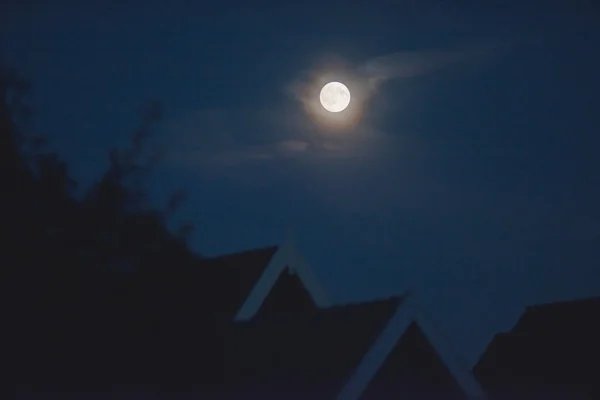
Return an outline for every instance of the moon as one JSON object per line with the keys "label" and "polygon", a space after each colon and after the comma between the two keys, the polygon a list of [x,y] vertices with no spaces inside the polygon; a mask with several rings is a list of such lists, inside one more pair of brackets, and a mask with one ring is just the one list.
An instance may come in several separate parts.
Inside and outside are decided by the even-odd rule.
{"label": "moon", "polygon": [[350,92],[346,86],[339,82],[329,82],[321,89],[320,98],[321,105],[328,111],[334,113],[340,112],[347,108],[350,102],[351,98]]}

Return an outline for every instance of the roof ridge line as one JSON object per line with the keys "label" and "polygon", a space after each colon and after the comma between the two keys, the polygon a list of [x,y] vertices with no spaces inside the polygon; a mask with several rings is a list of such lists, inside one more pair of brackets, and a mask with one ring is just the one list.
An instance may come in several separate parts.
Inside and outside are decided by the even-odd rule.
{"label": "roof ridge line", "polygon": [[306,261],[293,242],[286,242],[283,245],[276,247],[274,252],[265,268],[234,318],[236,321],[252,318],[258,311],[269,293],[277,282],[281,274],[284,270],[292,271],[296,274],[312,299],[318,307],[324,308],[330,305],[329,297],[319,281]]}
{"label": "roof ridge line", "polygon": [[423,307],[415,298],[414,291],[409,289],[407,301],[400,302],[373,344],[361,361],[337,396],[337,400],[357,400],[364,392],[408,328],[415,320],[425,336],[440,357],[442,361],[468,398],[477,399],[485,399],[485,394],[470,369],[463,365],[460,355],[456,353],[455,349],[451,342],[446,343],[449,349],[439,348],[439,341],[429,335],[433,334],[444,342],[448,342],[446,335],[439,331],[436,323],[432,321],[428,312],[421,311]]}
{"label": "roof ridge line", "polygon": [[281,247],[281,245],[270,245],[268,246],[264,246],[255,248],[251,248],[239,251],[237,251],[230,253],[218,254],[220,255],[206,257],[202,258],[202,261],[211,261],[217,259],[248,253],[258,251],[265,251],[269,249],[277,249]]}
{"label": "roof ridge line", "polygon": [[551,307],[559,305],[565,305],[575,303],[587,302],[592,301],[600,301],[600,296],[593,296],[591,297],[584,297],[572,299],[564,300],[558,300],[540,303],[525,306],[525,312],[541,308]]}
{"label": "roof ridge line", "polygon": [[396,301],[400,302],[406,299],[408,296],[401,294],[396,294],[385,297],[378,297],[370,299],[364,300],[352,301],[341,303],[332,304],[332,305],[326,308],[327,309],[341,308],[351,306],[358,306],[371,304],[376,303],[382,303],[387,302]]}

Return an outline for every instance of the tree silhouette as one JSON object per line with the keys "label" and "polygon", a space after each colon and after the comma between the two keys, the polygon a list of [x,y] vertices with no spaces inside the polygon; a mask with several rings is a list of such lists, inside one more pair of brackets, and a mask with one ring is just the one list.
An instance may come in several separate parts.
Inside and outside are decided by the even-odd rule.
{"label": "tree silhouette", "polygon": [[[162,115],[162,106],[153,100],[142,111],[140,126],[125,149],[112,149],[109,153],[109,166],[97,182],[79,199],[74,195],[78,183],[70,176],[67,165],[57,154],[44,151],[44,138],[26,133],[27,120],[32,116],[26,100],[30,87],[15,70],[0,69],[0,184],[2,188],[0,199],[1,232],[4,238],[0,255],[1,286],[5,300],[2,306],[6,338],[4,360],[15,382],[26,384],[56,385],[61,382],[97,386],[101,383],[142,381],[161,372],[160,362],[168,352],[160,351],[175,334],[172,329],[165,329],[167,322],[179,325],[167,311],[185,303],[186,295],[179,286],[188,270],[202,261],[190,251],[185,241],[193,227],[187,223],[176,233],[169,232],[166,221],[186,198],[183,191],[174,192],[164,210],[151,209],[144,189],[154,167],[160,162],[163,153],[152,149],[149,142]],[[153,360],[148,351],[149,345],[155,349]]]}

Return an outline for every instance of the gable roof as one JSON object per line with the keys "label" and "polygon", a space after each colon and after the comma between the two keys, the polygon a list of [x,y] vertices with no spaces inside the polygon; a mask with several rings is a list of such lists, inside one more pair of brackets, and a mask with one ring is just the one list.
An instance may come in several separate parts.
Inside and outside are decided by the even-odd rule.
{"label": "gable roof", "polygon": [[293,240],[289,240],[282,245],[278,247],[263,270],[259,278],[253,286],[249,294],[235,317],[235,321],[246,321],[252,318],[256,314],[280,276],[287,269],[291,273],[296,275],[300,280],[317,306],[322,308],[331,306],[330,299],[320,284],[311,268],[304,258],[297,249]]}
{"label": "gable roof", "polygon": [[272,246],[203,259],[196,279],[204,282],[203,288],[204,294],[212,308],[221,312],[237,321],[245,321],[254,317],[284,271],[297,277],[307,291],[315,305],[319,307],[327,307],[331,305],[329,298],[320,284],[308,263],[296,248],[294,241],[290,239],[280,246]]}
{"label": "gable roof", "polygon": [[403,335],[413,322],[417,322],[422,331],[437,352],[452,375],[468,398],[475,399],[484,399],[485,395],[479,384],[463,361],[454,353],[453,348],[449,342],[425,312],[422,306],[418,302],[414,294],[410,294],[397,306],[394,314],[388,322],[386,326],[354,372],[351,378],[337,397],[338,400],[355,400],[360,398],[370,382],[374,377]]}
{"label": "gable roof", "polygon": [[444,364],[439,355],[425,336],[417,323],[413,322],[402,336],[373,379],[369,383],[362,397],[368,399],[381,399],[390,398],[391,393],[395,397],[422,398],[451,400],[465,400],[466,396],[448,369]]}
{"label": "gable roof", "polygon": [[310,294],[296,274],[291,273],[288,267],[280,275],[274,286],[264,300],[257,314],[252,319],[277,317],[282,314],[305,313],[313,313],[317,306]]}
{"label": "gable roof", "polygon": [[[316,379],[317,371],[331,373],[337,369],[349,368],[352,373],[336,391],[338,400],[355,400],[360,398],[368,385],[413,322],[417,323],[467,397],[473,399],[481,399],[485,397],[479,384],[465,363],[454,353],[451,345],[419,304],[414,294],[371,302],[334,307],[303,257],[297,250],[292,240],[281,246],[255,250],[209,259],[209,264],[224,280],[219,284],[213,280],[214,287],[221,288],[231,285],[230,279],[237,279],[235,302],[230,303],[230,307],[238,307],[234,319],[237,323],[226,340],[230,343],[224,347],[230,351],[241,351],[238,368],[251,365],[266,354],[285,354],[281,359],[297,360],[289,368],[302,368],[312,356],[312,373],[305,372]],[[308,308],[301,312],[279,313],[277,317],[251,322],[283,273],[290,273],[297,276],[317,307],[312,312]],[[382,317],[375,336],[364,342],[353,337],[375,325],[364,320],[376,316]],[[340,364],[324,369],[318,368],[329,364],[324,361],[332,351],[336,355],[329,358]],[[266,379],[276,372],[263,365],[257,369],[265,374],[261,379]],[[355,364],[350,362],[350,355],[357,356]],[[229,359],[236,360],[237,356],[229,354]],[[232,298],[230,294],[224,294],[224,299]],[[365,315],[359,310],[371,310]],[[293,349],[304,349],[296,354]],[[356,345],[355,339],[365,346]],[[353,336],[348,338],[348,332],[353,332]],[[278,372],[282,374],[287,370],[282,369]],[[387,315],[383,310],[391,310]]]}
{"label": "gable roof", "polygon": [[270,390],[285,391],[287,397],[290,392],[311,392],[311,397],[331,399],[336,395],[394,312],[402,298],[396,298],[318,309],[309,312],[281,314],[274,318],[260,319],[235,323],[224,346],[227,352],[225,359],[226,367],[225,375],[229,377],[228,387],[235,387],[251,396],[256,396],[248,386],[260,385],[263,391],[267,386]]}
{"label": "gable roof", "polygon": [[203,296],[207,297],[209,306],[220,312],[233,317],[248,297],[253,288],[260,279],[263,273],[278,250],[277,245],[263,248],[250,250],[204,259],[196,271],[198,275],[195,280],[202,285]]}

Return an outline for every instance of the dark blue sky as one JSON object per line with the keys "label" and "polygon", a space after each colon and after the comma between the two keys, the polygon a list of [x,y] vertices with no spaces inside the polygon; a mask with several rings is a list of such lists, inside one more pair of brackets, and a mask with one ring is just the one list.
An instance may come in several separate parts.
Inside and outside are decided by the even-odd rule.
{"label": "dark blue sky", "polygon": [[[153,201],[160,205],[175,188],[184,187],[191,196],[176,218],[196,224],[193,247],[205,256],[282,242],[286,224],[293,225],[299,245],[334,298],[343,301],[385,296],[413,286],[469,361],[473,362],[496,331],[509,328],[526,304],[600,294],[598,273],[600,254],[600,135],[600,8],[590,1],[550,2],[389,1],[354,6],[338,2],[301,2],[218,2],[218,6],[191,6],[177,0],[169,2],[127,2],[107,8],[78,2],[10,5],[0,20],[3,45],[7,58],[31,78],[35,88],[36,126],[51,137],[52,145],[72,166],[73,175],[85,186],[91,184],[106,166],[106,149],[127,142],[138,121],[137,109],[151,96],[166,106],[166,117],[157,140],[170,153],[150,184]],[[313,99],[305,91],[328,77],[350,82],[362,114],[356,125],[343,131],[328,132],[306,108]]]}

